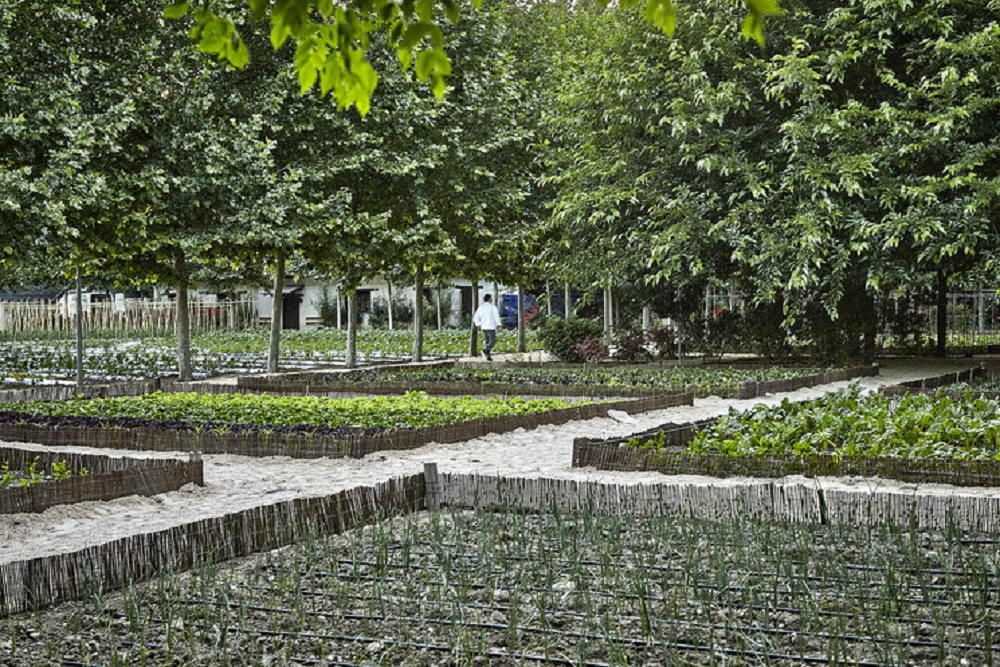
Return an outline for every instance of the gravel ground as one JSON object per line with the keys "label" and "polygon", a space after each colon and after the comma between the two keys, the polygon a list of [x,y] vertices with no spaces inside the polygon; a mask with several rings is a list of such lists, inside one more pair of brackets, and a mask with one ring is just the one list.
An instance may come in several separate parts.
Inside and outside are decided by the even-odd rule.
{"label": "gravel ground", "polygon": [[[205,487],[187,486],[180,490],[148,498],[134,496],[107,502],[91,502],[52,508],[41,514],[0,515],[0,563],[72,551],[135,534],[155,531],[193,521],[299,497],[326,495],[341,489],[378,482],[392,477],[420,472],[425,462],[436,462],[442,472],[615,481],[619,483],[668,483],[679,478],[653,473],[621,473],[570,468],[574,437],[607,437],[627,435],[667,422],[686,422],[724,414],[732,407],[747,409],[758,403],[775,404],[784,399],[806,400],[843,387],[849,383],[836,383],[748,401],[710,397],[696,400],[694,405],[640,414],[595,419],[489,436],[455,444],[433,444],[414,450],[373,454],[363,459],[318,459],[298,460],[285,457],[256,458],[231,455],[205,455]],[[880,376],[858,380],[864,387],[874,388],[975,366],[971,359],[892,361],[884,363]],[[60,448],[65,450],[98,452],[121,456],[121,451],[83,448]],[[702,479],[706,483],[724,485],[734,481]],[[980,493],[1000,496],[1000,490],[984,490]],[[128,456],[148,455],[129,451]],[[164,454],[148,453],[153,458]]]}

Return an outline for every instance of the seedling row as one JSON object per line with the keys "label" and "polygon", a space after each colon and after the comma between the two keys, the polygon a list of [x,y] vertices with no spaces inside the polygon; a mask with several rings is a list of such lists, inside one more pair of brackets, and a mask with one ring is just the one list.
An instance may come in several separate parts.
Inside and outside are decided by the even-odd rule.
{"label": "seedling row", "polygon": [[[163,376],[176,373],[176,342],[170,338],[149,338],[131,341],[111,340],[87,340],[84,365],[88,379],[96,381],[113,381]],[[227,373],[261,373],[267,369],[268,332],[258,330],[220,330],[194,335],[192,342],[194,376],[200,378]],[[68,341],[0,343],[0,383],[31,383],[70,381],[75,379],[76,368],[75,345]],[[346,331],[320,329],[282,332],[281,361],[283,368],[302,370],[344,363],[347,344]],[[412,334],[408,331],[358,331],[357,352],[361,361],[379,362],[409,359],[412,352]],[[424,353],[427,359],[461,356],[468,351],[468,332],[464,330],[431,330],[425,332]],[[510,335],[499,338],[496,353],[514,351],[517,342]],[[538,349],[534,334],[529,331],[528,349]]]}
{"label": "seedling row", "polygon": [[742,520],[711,522],[678,518],[594,517],[590,512],[537,514],[449,510],[397,518],[337,537],[312,537],[293,547],[234,563],[171,576],[106,597],[95,592],[87,601],[6,621],[13,648],[0,648],[0,659],[13,666],[42,664],[56,656],[77,665],[524,665],[707,665],[752,664],[951,665],[961,656],[974,665],[992,664],[1000,628],[997,536],[923,533],[904,528],[806,526]]}

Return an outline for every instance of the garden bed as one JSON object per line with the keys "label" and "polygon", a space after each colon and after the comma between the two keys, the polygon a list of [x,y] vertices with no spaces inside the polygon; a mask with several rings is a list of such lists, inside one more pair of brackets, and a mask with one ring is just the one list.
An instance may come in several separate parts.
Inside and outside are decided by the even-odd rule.
{"label": "garden bed", "polygon": [[981,398],[972,401],[916,392],[860,395],[860,389],[854,388],[816,400],[800,403],[783,402],[780,406],[755,410],[691,424],[669,424],[627,437],[599,440],[578,437],[573,444],[573,466],[624,471],[653,471],[669,474],[697,474],[718,477],[780,477],[788,475],[881,477],[916,483],[940,483],[958,486],[1000,486],[1000,401]]}
{"label": "garden bed", "polygon": [[[163,451],[194,451],[262,456],[282,455],[303,458],[328,457],[361,457],[377,451],[411,449],[434,442],[443,443],[458,442],[481,436],[604,416],[612,409],[636,413],[694,403],[691,393],[572,405],[551,399],[545,401],[456,399],[435,399],[418,395],[335,401],[313,397],[221,396],[167,394],[141,397],[129,411],[136,416],[114,417],[111,411],[114,402],[88,401],[82,405],[89,416],[67,416],[55,413],[63,406],[53,403],[32,404],[35,410],[49,414],[28,414],[26,406],[0,417],[0,439],[55,445],[73,445]],[[215,420],[187,418],[181,422],[161,414],[160,419],[149,419],[158,411],[157,402],[190,415],[201,401],[209,406],[220,400],[226,403],[250,402],[249,409],[256,412],[255,402],[284,414],[280,423],[268,417],[263,421],[241,422],[237,410],[221,411]],[[364,414],[353,413],[352,420],[334,424],[308,420],[303,413],[320,411],[316,406],[349,404],[371,406]],[[516,409],[483,417],[481,405],[513,405]],[[428,426],[399,428],[395,419],[404,419],[416,417]],[[465,416],[457,418],[448,412],[452,404],[470,407]],[[359,421],[370,417],[381,422]]]}
{"label": "garden bed", "polygon": [[[210,565],[184,575],[168,575],[114,594],[91,594],[82,602],[5,621],[11,641],[0,646],[2,664],[19,667],[55,657],[70,665],[151,664],[276,664],[441,666],[459,664],[553,664],[595,667],[622,664],[854,664],[951,664],[947,657],[960,655],[971,664],[989,664],[999,650],[1000,612],[994,602],[1000,590],[993,563],[998,535],[962,533],[953,523],[940,531],[924,531],[912,526],[856,527],[774,522],[737,514],[722,522],[665,513],[596,513],[581,509],[540,513],[509,506],[498,512],[482,508],[410,514],[337,535],[300,535],[296,545],[225,565]],[[420,504],[384,502],[385,509],[417,509]],[[629,495],[628,487],[615,487],[606,496]],[[365,496],[365,508],[377,508],[376,496]]]}
{"label": "garden bed", "polygon": [[176,490],[189,483],[204,485],[203,464],[200,456],[192,456],[190,460],[140,459],[68,452],[54,452],[6,446],[0,448],[0,464],[6,464],[9,470],[63,470],[62,479],[44,479],[37,482],[0,488],[0,514],[37,513],[57,505],[93,501],[105,501],[132,495],[151,496]]}
{"label": "garden bed", "polygon": [[509,395],[619,397],[691,392],[700,397],[712,395],[745,399],[879,374],[877,366],[862,366],[829,371],[807,368],[758,367],[749,368],[690,366],[576,366],[541,364],[509,364],[485,367],[480,364],[435,364],[416,367],[384,367],[342,372],[316,372],[238,378],[239,390],[297,394],[354,393],[361,394],[396,394],[420,390],[434,395]]}
{"label": "garden bed", "polygon": [[[84,354],[85,378],[91,382],[115,382],[168,376],[177,372],[176,343],[170,336],[132,339],[87,339]],[[266,329],[222,330],[195,333],[192,337],[192,364],[194,376],[199,379],[225,374],[261,374],[267,369],[269,333]],[[20,384],[52,384],[75,381],[76,375],[76,350],[73,341],[42,339],[0,343],[0,383],[13,382]],[[302,371],[343,365],[346,356],[347,332],[334,329],[288,330],[282,332],[280,368]],[[411,359],[413,344],[412,331],[363,330],[358,332],[356,350],[359,362],[367,364],[393,363]],[[467,353],[469,331],[463,330],[428,330],[424,332],[424,355],[426,359],[459,357]],[[516,345],[515,337],[501,336],[496,352],[513,352]],[[539,349],[533,332],[528,331],[528,349]]]}
{"label": "garden bed", "polygon": [[90,384],[80,387],[73,385],[42,385],[26,386],[10,389],[0,388],[0,404],[6,404],[36,401],[64,401],[79,397],[96,398],[131,396],[136,396],[154,392],[160,390],[166,383],[159,378],[148,380],[100,384]]}

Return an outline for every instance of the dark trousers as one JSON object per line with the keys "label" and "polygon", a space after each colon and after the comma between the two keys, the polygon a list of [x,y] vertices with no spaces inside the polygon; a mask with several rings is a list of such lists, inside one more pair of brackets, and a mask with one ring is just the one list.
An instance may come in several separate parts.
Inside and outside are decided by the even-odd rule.
{"label": "dark trousers", "polygon": [[490,354],[496,343],[497,330],[493,329],[483,329],[484,339],[484,344],[483,351],[488,355]]}

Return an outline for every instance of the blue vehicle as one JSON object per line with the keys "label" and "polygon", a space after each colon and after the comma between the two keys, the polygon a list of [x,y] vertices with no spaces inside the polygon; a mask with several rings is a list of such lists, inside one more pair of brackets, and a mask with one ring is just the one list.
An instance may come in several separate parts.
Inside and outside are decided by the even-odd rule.
{"label": "blue vehicle", "polygon": [[[500,299],[499,309],[504,328],[513,329],[517,327],[517,314],[518,310],[517,298],[517,294],[503,294]],[[538,311],[537,297],[526,293],[524,307],[525,317],[526,321],[530,321]]]}

